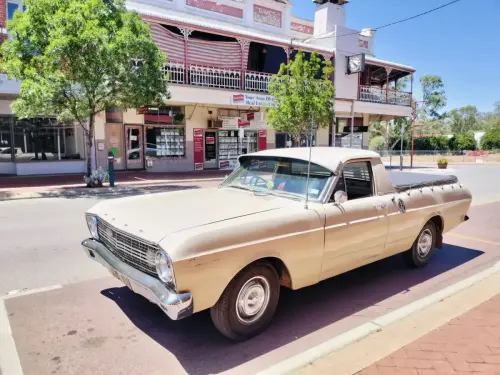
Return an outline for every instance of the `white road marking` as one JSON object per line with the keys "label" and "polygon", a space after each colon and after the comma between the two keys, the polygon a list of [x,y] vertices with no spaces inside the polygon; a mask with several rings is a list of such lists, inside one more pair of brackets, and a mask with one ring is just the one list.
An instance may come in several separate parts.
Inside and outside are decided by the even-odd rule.
{"label": "white road marking", "polygon": [[63,286],[59,284],[55,284],[57,285],[53,285],[45,287],[30,289],[20,289],[11,291],[5,294],[4,296],[0,297],[0,300],[2,300],[24,296],[34,294],[46,292],[63,288]]}
{"label": "white road marking", "polygon": [[257,373],[256,375],[282,375],[289,374],[323,357],[328,354],[345,347],[357,341],[385,328],[385,327],[429,306],[448,298],[500,272],[500,261],[493,266],[479,273],[430,295],[384,315],[333,338],[304,352],[300,353]]}
{"label": "white road marking", "polygon": [[45,287],[30,289],[20,289],[11,291],[0,298],[0,373],[8,375],[23,375],[23,373],[19,357],[13,336],[7,310],[5,304],[5,300],[38,293],[46,292],[62,288],[62,285],[57,284]]}
{"label": "white road marking", "polygon": [[7,311],[4,300],[0,298],[0,370],[3,374],[10,375],[23,375],[22,369],[15,342],[13,338]]}

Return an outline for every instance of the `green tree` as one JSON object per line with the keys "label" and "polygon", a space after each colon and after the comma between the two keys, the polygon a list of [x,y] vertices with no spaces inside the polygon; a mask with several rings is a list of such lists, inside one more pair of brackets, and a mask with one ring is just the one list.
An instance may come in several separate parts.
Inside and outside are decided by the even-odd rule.
{"label": "green tree", "polygon": [[20,95],[13,104],[13,109],[19,118],[56,115],[60,121],[74,121],[80,124],[85,132],[87,144],[87,175],[91,174],[91,151],[94,135],[94,119],[96,114],[110,107],[115,106],[125,109],[161,102],[170,97],[162,68],[167,57],[152,41],[150,30],[137,13],[127,11],[123,0],[24,0],[27,10],[22,13],[17,12],[8,26],[13,38],[3,43],[0,52],[3,57],[1,67],[8,76],[22,81]]}
{"label": "green tree", "polygon": [[468,105],[460,108],[449,111],[447,115],[449,120],[452,133],[456,135],[460,134],[464,134],[468,132],[473,130],[477,130],[480,126],[479,117],[479,112],[475,106]]}
{"label": "green tree", "polygon": [[449,141],[449,146],[451,150],[458,151],[469,150],[467,151],[475,150],[476,148],[476,142],[473,133],[468,133],[464,134],[460,134],[456,135],[452,138]]}
{"label": "green tree", "polygon": [[332,124],[334,116],[333,103],[335,92],[334,87],[331,81],[331,76],[334,70],[330,61],[322,61],[317,53],[312,53],[308,61],[303,51],[298,51],[294,59],[287,64],[282,64],[278,73],[272,77],[269,86],[269,92],[275,99],[275,104],[271,107],[266,108],[268,124],[277,131],[291,134],[297,140],[303,135],[309,135],[312,117],[317,128],[324,128]]}
{"label": "green tree", "polygon": [[379,135],[374,137],[369,141],[369,149],[375,151],[384,151],[386,148],[385,138],[383,136]]}
{"label": "green tree", "polygon": [[427,75],[420,78],[420,81],[422,88],[424,104],[420,107],[421,109],[419,115],[420,118],[431,118],[436,119],[442,117],[442,114],[438,113],[447,105],[447,99],[444,87],[444,84],[440,76]]}
{"label": "green tree", "polygon": [[481,140],[481,148],[485,150],[499,150],[500,148],[500,128],[491,128],[486,131]]}

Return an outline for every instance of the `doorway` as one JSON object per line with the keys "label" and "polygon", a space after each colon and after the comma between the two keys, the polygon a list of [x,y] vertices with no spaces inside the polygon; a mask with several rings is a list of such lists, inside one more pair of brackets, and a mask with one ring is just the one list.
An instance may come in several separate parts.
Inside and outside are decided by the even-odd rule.
{"label": "doorway", "polygon": [[116,170],[124,170],[125,166],[123,134],[123,128],[122,124],[106,124],[105,131],[105,135],[107,142],[107,151],[113,153],[115,159],[114,168]]}
{"label": "doorway", "polygon": [[217,164],[217,131],[211,130],[204,130],[204,169],[217,169],[218,165]]}
{"label": "doorway", "polygon": [[127,169],[144,169],[144,159],[143,136],[143,127],[136,125],[125,125],[126,149],[126,165]]}

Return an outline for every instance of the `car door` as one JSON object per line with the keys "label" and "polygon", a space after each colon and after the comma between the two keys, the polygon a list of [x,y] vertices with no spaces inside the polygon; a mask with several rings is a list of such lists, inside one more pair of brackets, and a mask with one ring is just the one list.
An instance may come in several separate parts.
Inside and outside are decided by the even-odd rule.
{"label": "car door", "polygon": [[[389,195],[378,196],[376,190],[370,161],[347,162],[337,180],[337,184],[332,193],[332,198],[325,206],[325,249],[322,267],[321,280],[340,274],[369,263],[383,257],[388,229],[388,218],[387,214],[391,199]],[[347,201],[341,204],[335,204],[333,197],[335,192],[340,190],[345,191],[348,197]]]}

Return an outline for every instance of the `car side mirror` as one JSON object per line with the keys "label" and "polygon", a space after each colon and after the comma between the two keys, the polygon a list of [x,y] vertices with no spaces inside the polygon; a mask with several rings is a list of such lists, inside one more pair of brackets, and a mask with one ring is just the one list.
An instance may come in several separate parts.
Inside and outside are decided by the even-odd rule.
{"label": "car side mirror", "polygon": [[338,205],[345,203],[348,199],[347,193],[343,191],[339,190],[340,191],[335,192],[334,197],[334,202],[337,206]]}

